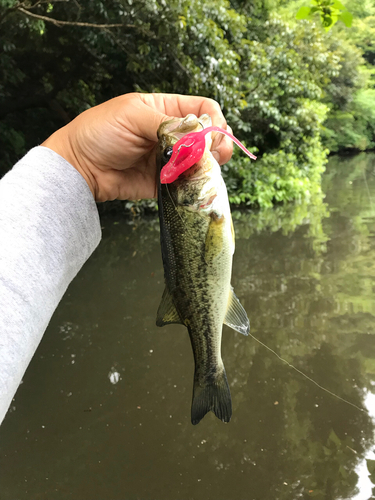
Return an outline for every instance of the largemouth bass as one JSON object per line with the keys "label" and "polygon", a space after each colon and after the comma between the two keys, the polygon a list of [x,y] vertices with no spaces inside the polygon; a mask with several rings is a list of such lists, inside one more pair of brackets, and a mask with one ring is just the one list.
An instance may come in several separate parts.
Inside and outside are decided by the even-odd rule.
{"label": "largemouth bass", "polygon": [[191,417],[192,424],[197,424],[211,410],[222,422],[229,422],[232,415],[231,397],[221,353],[222,328],[224,323],[243,334],[248,335],[250,326],[246,313],[233,291],[231,284],[232,259],[235,247],[234,233],[226,187],[218,164],[210,152],[211,140],[209,132],[206,137],[206,145],[202,158],[173,182],[166,184],[160,183],[160,171],[168,162],[172,154],[173,145],[187,133],[201,130],[211,125],[211,117],[203,114],[199,119],[194,115],[188,115],[184,120],[175,119],[162,123],[158,131],[159,146],[157,159],[159,168],[158,199],[161,245],[165,282],[165,288],[155,323],[159,326],[179,322],[187,327],[192,345],[195,363],[194,384]]}

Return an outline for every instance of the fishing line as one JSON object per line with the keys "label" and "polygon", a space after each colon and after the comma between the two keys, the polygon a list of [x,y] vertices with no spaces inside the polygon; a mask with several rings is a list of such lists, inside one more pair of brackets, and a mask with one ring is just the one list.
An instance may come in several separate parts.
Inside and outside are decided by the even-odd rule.
{"label": "fishing line", "polygon": [[174,207],[176,212],[180,218],[183,224],[184,224],[184,222],[182,218],[177,209],[176,204],[175,204],[173,199],[169,191],[168,184],[165,184],[168,195]]}
{"label": "fishing line", "polygon": [[193,142],[191,144],[185,145],[187,144],[182,144],[179,146],[177,152],[178,150],[178,154],[179,153],[182,147],[189,148],[195,144],[195,143],[194,139]]}
{"label": "fishing line", "polygon": [[362,412],[367,413],[369,412],[365,409],[361,408],[355,404],[351,402],[332,392],[326,388],[322,386],[306,374],[300,370],[283,358],[276,352],[265,344],[249,332],[249,336],[250,336],[260,344],[271,352],[279,359],[300,374],[319,388],[324,391],[338,399],[352,406]]}
{"label": "fishing line", "polygon": [[194,139],[192,143],[188,145],[185,144],[181,144],[178,148],[177,153],[178,153],[176,157],[174,159],[170,164],[167,170],[168,172],[173,167],[177,159],[182,147],[189,148],[195,144],[195,143]]}
{"label": "fishing line", "polygon": [[[177,208],[176,204],[175,204],[173,199],[170,193],[168,188],[168,184],[165,184],[167,192],[176,212],[180,219],[188,234],[189,234],[189,229],[186,225],[185,222],[182,217]],[[190,236],[192,236],[191,233]]]}

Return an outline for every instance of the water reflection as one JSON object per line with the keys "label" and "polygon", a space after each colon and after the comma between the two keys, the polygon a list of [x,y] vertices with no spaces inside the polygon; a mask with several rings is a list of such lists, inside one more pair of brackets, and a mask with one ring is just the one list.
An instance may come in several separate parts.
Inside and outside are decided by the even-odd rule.
{"label": "water reflection", "polygon": [[375,157],[367,154],[349,160],[333,159],[325,176],[326,199],[317,200],[314,206],[281,207],[259,213],[235,212],[236,245],[233,284],[250,317],[253,335],[328,390],[370,412],[363,412],[329,395],[287,366],[260,344],[224,327],[223,354],[233,399],[233,420],[226,426],[209,414],[196,428],[190,425],[190,407],[193,377],[193,358],[185,329],[179,325],[155,328],[155,314],[164,288],[157,219],[127,221],[118,216],[103,216],[104,241],[67,292],[26,375],[15,402],[16,411],[9,414],[0,430],[0,496],[1,500],[88,498],[92,500],[115,499],[221,499],[292,500],[300,498],[369,500],[372,488],[367,467],[373,458],[374,434],[375,338],[374,278],[375,274]]}

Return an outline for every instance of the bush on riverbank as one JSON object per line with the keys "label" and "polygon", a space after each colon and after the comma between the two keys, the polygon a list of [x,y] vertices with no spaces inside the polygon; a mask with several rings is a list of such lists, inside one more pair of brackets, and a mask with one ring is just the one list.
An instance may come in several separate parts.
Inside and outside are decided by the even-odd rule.
{"label": "bush on riverbank", "polygon": [[[53,131],[84,110],[113,96],[132,91],[176,92],[209,96],[220,102],[235,133],[259,158],[255,163],[236,152],[233,160],[223,169],[232,203],[265,206],[318,194],[329,146],[334,151],[349,148],[365,149],[374,145],[375,107],[371,105],[374,90],[370,86],[369,71],[365,77],[360,49],[369,57],[372,53],[357,26],[358,50],[347,40],[347,31],[337,29],[327,35],[318,23],[294,21],[276,13],[277,1],[270,11],[265,2],[258,3],[198,0],[183,0],[179,2],[159,2],[155,0],[111,1],[104,4],[85,1],[78,4],[59,2],[22,8],[14,0],[0,0],[0,27],[8,35],[0,44],[0,173],[4,173],[27,149],[41,142]],[[77,22],[123,26],[99,29],[94,26],[78,26]],[[60,26],[56,20],[68,23]]]}

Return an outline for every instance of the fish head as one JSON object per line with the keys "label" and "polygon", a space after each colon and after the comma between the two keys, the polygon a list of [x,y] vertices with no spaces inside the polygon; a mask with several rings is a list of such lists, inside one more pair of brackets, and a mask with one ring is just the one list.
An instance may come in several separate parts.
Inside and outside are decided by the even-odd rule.
{"label": "fish head", "polygon": [[[193,178],[200,177],[206,174],[211,170],[213,166],[212,162],[213,158],[210,152],[212,143],[211,132],[210,132],[198,139],[196,133],[212,125],[211,117],[207,114],[201,115],[199,118],[192,114],[188,114],[184,119],[173,119],[162,123],[158,129],[159,151],[158,156],[160,165],[161,179],[162,183],[171,182],[179,177],[188,178]],[[191,167],[181,173],[181,164],[185,161],[189,161],[192,165]],[[173,146],[182,139],[184,139],[181,144],[177,152],[173,150]],[[169,162],[169,165],[162,171],[163,167]],[[193,162],[196,155],[197,161]]]}

